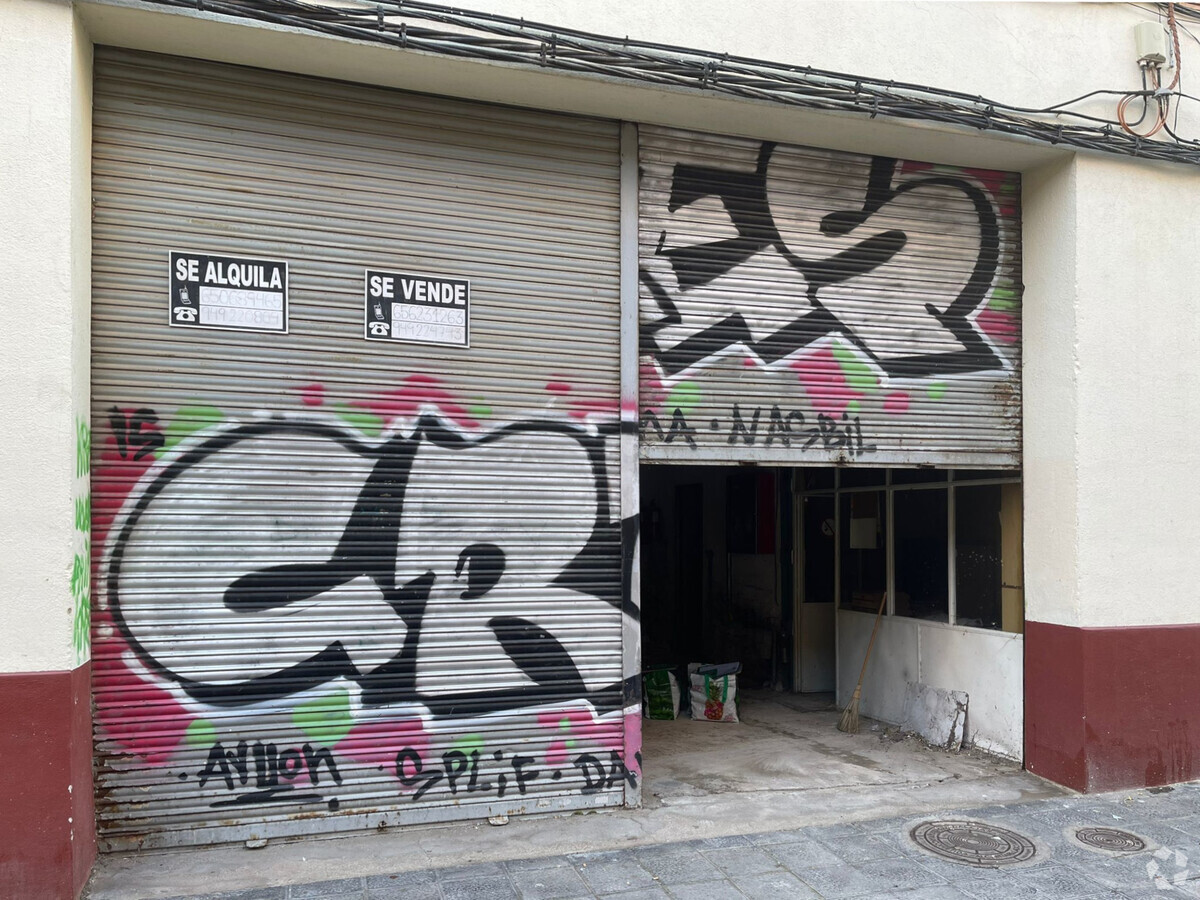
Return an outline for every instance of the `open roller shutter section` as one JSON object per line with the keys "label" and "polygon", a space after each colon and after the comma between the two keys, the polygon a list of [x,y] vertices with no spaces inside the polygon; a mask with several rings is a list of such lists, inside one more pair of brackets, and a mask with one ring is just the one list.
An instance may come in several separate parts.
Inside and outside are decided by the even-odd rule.
{"label": "open roller shutter section", "polygon": [[640,129],[641,405],[643,460],[679,462],[756,462],[798,465],[929,465],[941,467],[1014,467],[1020,465],[1020,270],[1019,177],[1012,173],[967,169],[657,128]]}
{"label": "open roller shutter section", "polygon": [[[95,65],[93,402],[94,682],[99,823],[106,848],[189,844],[617,804],[635,775],[623,767],[618,469],[618,128],[610,123],[470,104],[256,70],[98,48]],[[290,289],[286,334],[168,326],[168,255],[175,252],[250,259],[235,277],[257,283],[252,266],[284,260]],[[364,269],[469,280],[469,347],[365,339]],[[278,304],[257,325],[279,326]]]}

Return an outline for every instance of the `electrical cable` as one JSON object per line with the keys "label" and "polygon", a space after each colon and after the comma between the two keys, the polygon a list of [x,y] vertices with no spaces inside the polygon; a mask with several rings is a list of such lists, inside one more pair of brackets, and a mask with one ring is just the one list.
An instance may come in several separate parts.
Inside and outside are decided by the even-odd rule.
{"label": "electrical cable", "polygon": [[1179,73],[1168,88],[1137,91],[1096,91],[1040,109],[1016,106],[957,91],[649,42],[612,37],[443,6],[421,0],[358,0],[358,7],[339,0],[143,0],[148,5],[198,10],[206,14],[248,19],[350,39],[452,57],[561,70],[585,75],[629,80],[662,87],[685,88],[824,111],[934,122],[1108,153],[1200,165],[1200,142],[1152,140],[1126,129],[1121,122],[1063,108],[1094,96],[1151,97],[1164,119],[1172,97],[1196,99],[1175,90]]}

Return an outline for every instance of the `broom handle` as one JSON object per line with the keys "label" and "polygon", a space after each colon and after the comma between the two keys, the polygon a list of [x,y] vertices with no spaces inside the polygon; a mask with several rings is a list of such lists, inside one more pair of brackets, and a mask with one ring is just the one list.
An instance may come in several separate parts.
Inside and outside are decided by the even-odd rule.
{"label": "broom handle", "polygon": [[887,592],[885,591],[882,598],[866,653],[864,657],[864,662],[860,674],[857,689],[861,689],[861,687],[875,640],[878,628],[887,598]]}

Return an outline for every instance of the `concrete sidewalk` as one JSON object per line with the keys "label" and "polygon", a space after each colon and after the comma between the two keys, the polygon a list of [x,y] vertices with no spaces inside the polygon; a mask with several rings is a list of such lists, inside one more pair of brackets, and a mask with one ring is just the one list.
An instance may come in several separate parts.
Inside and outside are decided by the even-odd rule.
{"label": "concrete sidewalk", "polygon": [[[1002,900],[1027,897],[1068,898],[1142,898],[1200,897],[1200,785],[1186,785],[1167,792],[1080,796],[948,812],[916,820],[898,818],[662,844],[631,849],[544,857],[207,895],[204,900],[490,900],[573,900],[577,898],[716,900],[727,898],[861,898],[867,900]],[[1025,862],[984,868],[943,859],[918,847],[909,836],[914,826],[931,818],[975,821],[1008,829],[1027,839],[1032,854]],[[1079,827],[1115,827],[1134,834],[1146,845],[1135,852],[1089,849],[1076,840]],[[970,846],[989,847],[985,836]]]}
{"label": "concrete sidewalk", "polygon": [[688,720],[643,722],[643,807],[574,815],[514,817],[504,828],[477,822],[402,828],[330,838],[278,842],[256,851],[234,846],[106,854],[99,861],[89,887],[91,900],[144,900],[432,870],[539,857],[550,858],[739,836],[751,832],[789,832],[812,826],[853,825],[881,819],[909,820],[942,810],[1022,803],[1063,796],[1066,792],[1022,771],[1017,764],[972,752],[948,753],[899,736],[865,719],[862,734],[845,735],[834,728],[839,713],[827,702],[814,704],[813,698],[748,691],[740,703],[742,723],[729,727]]}

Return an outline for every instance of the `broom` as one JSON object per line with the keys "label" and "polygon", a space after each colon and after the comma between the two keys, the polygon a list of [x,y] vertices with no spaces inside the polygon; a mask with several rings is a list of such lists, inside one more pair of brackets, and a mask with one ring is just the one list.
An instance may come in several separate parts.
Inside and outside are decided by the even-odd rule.
{"label": "broom", "polygon": [[856,735],[859,731],[859,707],[863,682],[883,611],[886,604],[887,594],[885,590],[880,604],[858,681],[849,704],[843,711],[837,725],[838,730]]}

